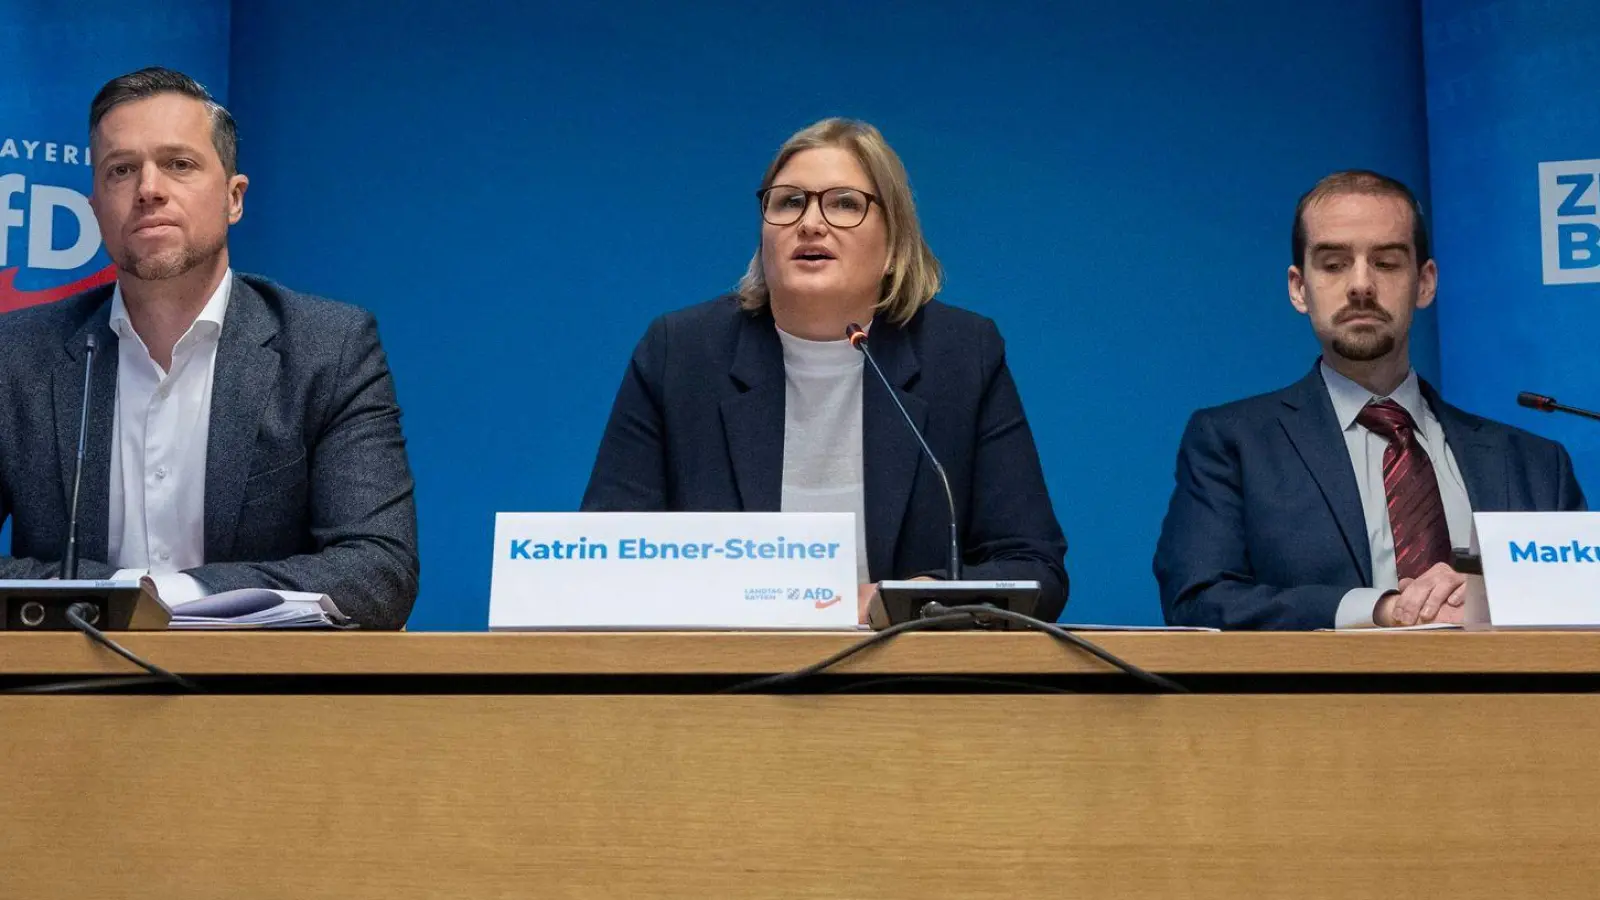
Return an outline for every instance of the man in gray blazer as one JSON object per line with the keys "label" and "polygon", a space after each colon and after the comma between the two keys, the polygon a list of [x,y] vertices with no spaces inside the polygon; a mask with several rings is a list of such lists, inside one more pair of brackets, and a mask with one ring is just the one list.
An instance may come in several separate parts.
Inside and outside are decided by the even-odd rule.
{"label": "man in gray blazer", "polygon": [[247,179],[238,172],[233,118],[193,80],[169,69],[145,69],[110,81],[95,98],[89,115],[95,179],[92,203],[118,282],[64,300],[0,316],[0,523],[13,519],[13,556],[0,557],[0,579],[56,577],[68,529],[88,348],[94,342],[79,515],[80,578],[151,577],[169,604],[236,588],[261,587],[326,593],[363,627],[400,628],[414,605],[419,574],[413,485],[392,382],[373,316],[357,308],[314,298],[230,269],[226,232],[242,215]]}

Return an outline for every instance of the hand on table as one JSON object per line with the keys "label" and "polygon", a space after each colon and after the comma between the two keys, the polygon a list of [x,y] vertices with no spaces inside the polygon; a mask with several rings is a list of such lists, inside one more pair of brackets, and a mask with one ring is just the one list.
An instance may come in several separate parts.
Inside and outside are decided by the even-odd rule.
{"label": "hand on table", "polygon": [[1438,563],[1419,576],[1400,580],[1397,591],[1385,595],[1379,602],[1374,614],[1374,622],[1379,626],[1390,627],[1432,623],[1459,623],[1463,620],[1466,576],[1454,570],[1447,563]]}

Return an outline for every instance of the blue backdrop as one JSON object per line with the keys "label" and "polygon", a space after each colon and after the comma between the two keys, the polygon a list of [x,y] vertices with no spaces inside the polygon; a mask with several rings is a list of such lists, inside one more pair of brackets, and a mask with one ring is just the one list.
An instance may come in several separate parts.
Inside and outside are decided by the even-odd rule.
{"label": "blue backdrop", "polygon": [[[997,319],[1038,440],[1054,502],[1070,541],[1071,620],[1152,623],[1160,618],[1149,563],[1171,481],[1176,441],[1192,409],[1281,386],[1303,375],[1317,351],[1307,323],[1288,306],[1284,285],[1293,202],[1320,176],[1340,167],[1373,167],[1425,188],[1427,145],[1420,9],[1396,0],[1147,0],[1135,3],[818,1],[797,16],[788,4],[664,4],[619,0],[594,11],[480,2],[386,4],[381,15],[352,0],[286,0],[233,7],[228,95],[242,132],[241,166],[253,182],[233,244],[236,267],[376,310],[394,368],[419,487],[424,586],[412,628],[483,627],[494,511],[572,509],[579,499],[615,388],[630,350],[652,316],[728,290],[754,250],[758,223],[751,194],[774,149],[793,131],[824,115],[854,115],[877,123],[908,163],[929,239],[950,273],[946,299]],[[1432,314],[1422,316],[1415,345],[1423,374],[1438,373]]]}
{"label": "blue backdrop", "polygon": [[[929,239],[950,273],[946,298],[994,317],[1004,332],[1070,548],[1071,620],[1159,621],[1149,561],[1170,486],[1177,436],[1193,408],[1280,386],[1301,376],[1317,351],[1308,327],[1285,299],[1289,223],[1296,196],[1331,169],[1367,165],[1425,185],[1425,121],[1418,9],[1392,0],[1092,3],[818,2],[797,17],[787,5],[613,3],[591,10],[481,3],[391,3],[380,18],[348,0],[293,0],[235,8],[231,88],[253,190],[234,242],[237,265],[376,309],[394,366],[419,486],[424,585],[413,628],[478,628],[485,622],[492,514],[497,510],[569,510],[577,504],[623,364],[651,316],[722,293],[735,282],[754,248],[758,226],[751,193],[775,148],[794,130],[827,114],[857,115],[877,123],[908,163]],[[1431,317],[1417,342],[1423,372],[1436,369]]]}
{"label": "blue backdrop", "polygon": [[1441,269],[1440,329],[1445,383],[1452,400],[1483,414],[1556,437],[1572,452],[1579,476],[1595,506],[1600,485],[1600,425],[1521,409],[1514,402],[1520,389],[1549,394],[1568,404],[1600,407],[1600,364],[1594,314],[1600,309],[1600,143],[1600,4],[1590,0],[1449,0],[1424,2],[1429,104],[1431,176],[1435,194],[1437,252]]}

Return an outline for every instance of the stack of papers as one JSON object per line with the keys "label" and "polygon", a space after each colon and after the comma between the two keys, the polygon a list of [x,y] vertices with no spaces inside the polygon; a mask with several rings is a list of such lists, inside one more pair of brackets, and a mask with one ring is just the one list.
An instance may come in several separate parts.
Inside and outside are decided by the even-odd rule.
{"label": "stack of papers", "polygon": [[171,608],[170,628],[176,630],[350,627],[349,621],[328,596],[321,594],[260,589],[240,589],[216,594]]}

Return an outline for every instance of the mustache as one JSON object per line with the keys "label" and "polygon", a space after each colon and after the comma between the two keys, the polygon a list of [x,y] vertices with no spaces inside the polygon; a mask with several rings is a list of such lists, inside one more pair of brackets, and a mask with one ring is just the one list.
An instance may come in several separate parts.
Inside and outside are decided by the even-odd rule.
{"label": "mustache", "polygon": [[1393,317],[1377,305],[1369,306],[1352,305],[1343,309],[1335,315],[1333,321],[1334,325],[1343,324],[1353,319],[1363,317],[1375,318],[1384,323],[1393,321]]}

